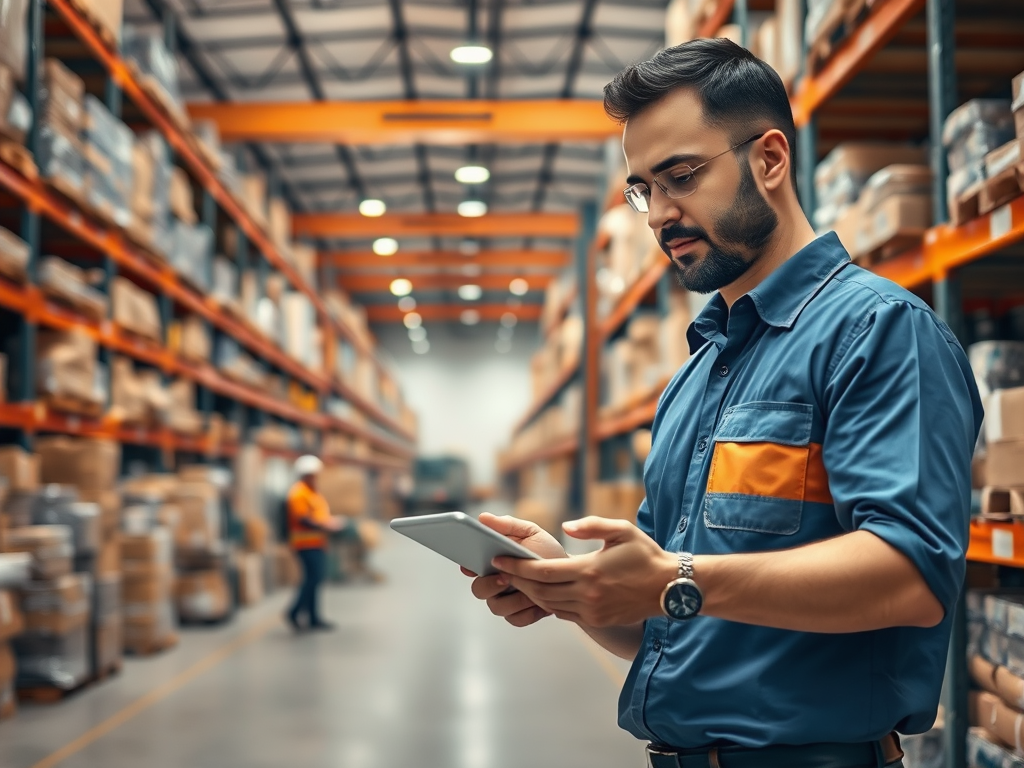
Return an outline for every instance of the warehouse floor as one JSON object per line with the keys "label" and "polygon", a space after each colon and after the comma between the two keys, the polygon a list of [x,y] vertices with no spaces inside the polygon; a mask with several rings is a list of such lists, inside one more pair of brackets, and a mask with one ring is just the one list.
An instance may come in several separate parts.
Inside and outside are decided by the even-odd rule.
{"label": "warehouse floor", "polygon": [[609,658],[574,627],[549,620],[529,630],[516,630],[491,617],[468,593],[468,580],[438,557],[389,532],[373,563],[388,576],[383,585],[328,588],[323,612],[340,625],[335,633],[293,636],[280,622],[287,595],[278,593],[222,628],[185,630],[177,649],[156,658],[127,660],[123,674],[52,707],[24,707],[13,721],[0,723],[0,764],[6,768],[183,768],[401,768],[487,768],[631,766],[643,764],[642,746],[615,726],[616,697],[627,666]]}

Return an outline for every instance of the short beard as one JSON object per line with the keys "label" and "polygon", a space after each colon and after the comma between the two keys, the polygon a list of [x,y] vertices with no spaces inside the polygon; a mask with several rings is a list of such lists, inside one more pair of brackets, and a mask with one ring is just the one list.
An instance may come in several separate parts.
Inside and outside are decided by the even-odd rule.
{"label": "short beard", "polygon": [[[758,190],[748,163],[744,159],[740,163],[741,182],[733,203],[714,224],[715,240],[702,230],[696,233],[693,228],[670,227],[663,231],[660,240],[664,251],[668,254],[678,283],[687,290],[702,294],[712,293],[735,282],[761,258],[778,225],[778,216]],[[664,243],[680,237],[698,237],[706,241],[709,249],[703,258],[683,257],[686,266],[680,266],[671,256]],[[738,245],[747,249],[750,255],[746,260],[742,251],[729,247],[723,243]]]}

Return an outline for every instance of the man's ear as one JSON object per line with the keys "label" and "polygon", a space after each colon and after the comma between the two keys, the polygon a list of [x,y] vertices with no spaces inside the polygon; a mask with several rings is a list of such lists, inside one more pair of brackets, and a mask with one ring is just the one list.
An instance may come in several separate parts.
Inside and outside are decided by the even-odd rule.
{"label": "man's ear", "polygon": [[767,190],[773,192],[780,188],[782,184],[789,182],[791,163],[791,148],[785,134],[776,128],[767,132],[762,139],[763,182]]}

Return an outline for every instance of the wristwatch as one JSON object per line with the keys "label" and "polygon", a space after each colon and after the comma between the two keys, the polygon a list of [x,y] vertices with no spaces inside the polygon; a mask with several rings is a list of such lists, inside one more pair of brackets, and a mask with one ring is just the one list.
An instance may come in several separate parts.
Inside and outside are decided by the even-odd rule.
{"label": "wristwatch", "polygon": [[704,600],[702,592],[694,580],[693,555],[687,552],[680,552],[678,556],[678,576],[666,586],[661,596],[661,606],[665,615],[672,620],[681,621],[692,619],[700,613]]}

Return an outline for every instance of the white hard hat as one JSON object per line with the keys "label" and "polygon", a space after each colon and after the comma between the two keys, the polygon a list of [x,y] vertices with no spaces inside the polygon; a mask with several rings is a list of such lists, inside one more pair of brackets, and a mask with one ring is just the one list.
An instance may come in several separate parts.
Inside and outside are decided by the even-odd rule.
{"label": "white hard hat", "polygon": [[294,470],[298,477],[305,477],[311,475],[315,475],[321,472],[324,466],[322,461],[318,457],[311,455],[303,455],[295,461]]}

